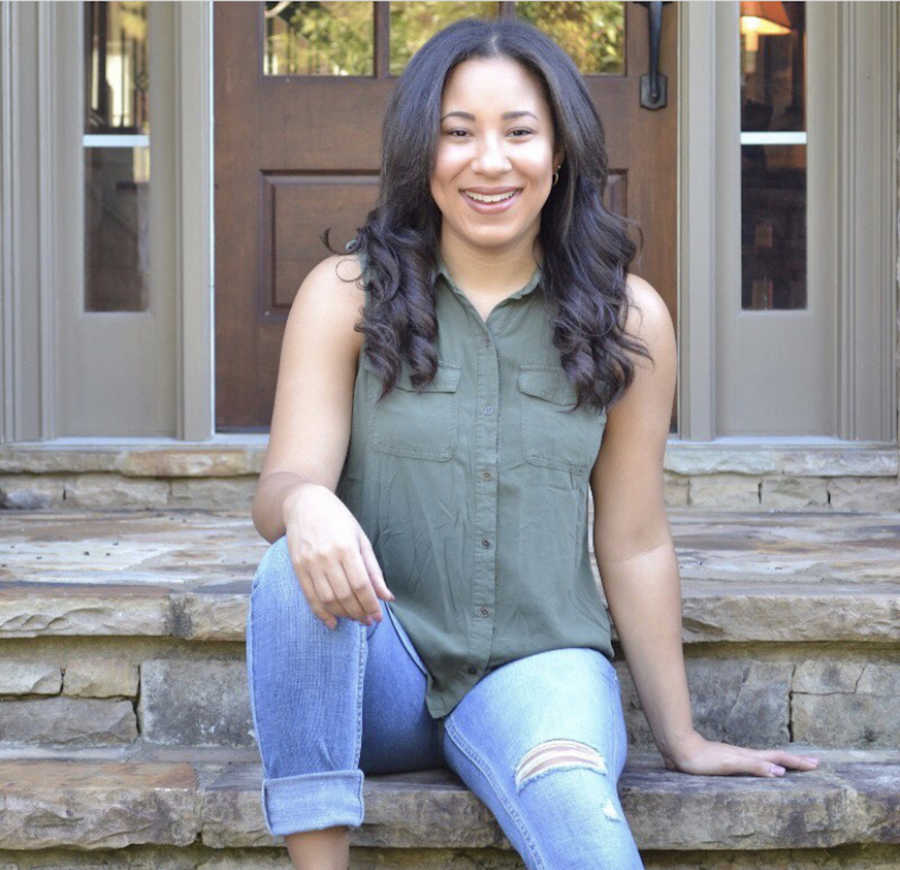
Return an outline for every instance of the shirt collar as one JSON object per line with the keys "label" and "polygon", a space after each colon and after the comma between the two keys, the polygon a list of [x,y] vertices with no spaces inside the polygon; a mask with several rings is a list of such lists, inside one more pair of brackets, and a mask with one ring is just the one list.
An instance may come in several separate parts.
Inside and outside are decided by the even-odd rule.
{"label": "shirt collar", "polygon": [[[535,270],[529,280],[523,287],[504,298],[503,302],[510,299],[517,299],[525,296],[533,292],[539,283],[542,276],[542,270],[540,265],[536,265]],[[438,252],[437,261],[436,274],[443,276],[451,290],[459,296],[464,296],[464,294],[458,287],[452,277],[442,255]]]}

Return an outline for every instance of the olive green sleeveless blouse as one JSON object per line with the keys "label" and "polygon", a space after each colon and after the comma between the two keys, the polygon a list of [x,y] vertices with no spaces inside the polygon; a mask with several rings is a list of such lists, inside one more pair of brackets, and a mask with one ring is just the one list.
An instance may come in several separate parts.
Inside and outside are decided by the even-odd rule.
{"label": "olive green sleeveless blouse", "polygon": [[395,601],[390,606],[429,671],[425,704],[434,719],[447,715],[480,678],[504,663],[554,648],[590,647],[612,658],[609,620],[590,568],[587,520],[590,472],[601,444],[607,414],[585,407],[569,414],[577,396],[560,365],[537,269],[528,284],[499,303],[485,321],[440,263],[436,289],[439,367],[433,381],[417,394],[404,367],[396,387],[380,401],[381,381],[361,350],[354,394],[350,442],[337,493],[366,531]]}

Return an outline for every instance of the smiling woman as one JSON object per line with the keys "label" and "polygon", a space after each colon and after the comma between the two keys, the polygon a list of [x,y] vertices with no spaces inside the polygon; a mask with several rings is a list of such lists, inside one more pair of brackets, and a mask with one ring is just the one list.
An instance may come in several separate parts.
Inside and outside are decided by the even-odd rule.
{"label": "smiling woman", "polygon": [[[692,773],[778,775],[816,762],[780,751],[752,750],[707,741],[693,729],[681,648],[679,578],[664,508],[662,467],[675,381],[675,333],[665,304],[650,284],[627,272],[635,251],[623,219],[602,205],[608,171],[602,126],[575,66],[550,39],[522,22],[465,20],[440,32],[415,55],[397,84],[385,119],[380,198],[351,246],[351,256],[334,256],[314,268],[297,293],[285,332],[271,435],[254,505],[256,527],[273,544],[260,566],[252,590],[246,645],[254,720],[264,767],[263,805],[270,832],[284,835],[296,867],[347,868],[350,828],[363,824],[363,775],[448,765],[490,809],[528,868],[635,870],[643,865],[616,791],[628,748],[609,619],[591,569],[589,531],[606,594],[641,702],[667,766]],[[591,494],[596,507],[592,531],[586,513]]]}

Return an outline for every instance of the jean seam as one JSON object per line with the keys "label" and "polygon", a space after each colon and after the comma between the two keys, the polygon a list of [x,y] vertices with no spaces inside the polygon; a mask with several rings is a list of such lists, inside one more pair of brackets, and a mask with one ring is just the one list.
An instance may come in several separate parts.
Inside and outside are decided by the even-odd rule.
{"label": "jean seam", "polygon": [[[258,725],[254,687],[256,682],[253,677],[255,661],[252,650],[252,640],[253,634],[252,623],[253,617],[252,596],[256,583],[254,583],[248,598],[247,624],[245,634],[245,639],[248,676],[248,693],[250,697],[250,704],[254,735],[261,761],[263,760],[260,733]],[[260,787],[260,802],[263,809],[264,822],[271,835],[273,830],[269,824],[268,814],[265,810],[265,786],[266,778],[265,767],[263,762],[263,775]]]}
{"label": "jean seam", "polygon": [[531,853],[532,858],[536,861],[536,870],[543,870],[546,866],[537,845],[532,838],[523,819],[514,805],[510,804],[503,789],[496,781],[490,768],[484,761],[480,755],[456,727],[454,723],[448,719],[445,724],[445,728],[450,737],[460,750],[488,781],[504,808],[510,816],[517,827]]}
{"label": "jean seam", "polygon": [[361,753],[361,748],[363,721],[364,691],[364,681],[368,652],[368,642],[366,634],[366,627],[363,623],[355,622],[358,627],[359,650],[357,681],[357,699],[356,733],[354,763],[358,769]]}

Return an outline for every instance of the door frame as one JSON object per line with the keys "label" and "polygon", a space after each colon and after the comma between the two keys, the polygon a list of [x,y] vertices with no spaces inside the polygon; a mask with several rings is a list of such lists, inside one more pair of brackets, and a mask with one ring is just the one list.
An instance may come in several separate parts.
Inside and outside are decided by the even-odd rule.
{"label": "door frame", "polygon": [[[0,163],[2,186],[0,211],[0,442],[46,441],[67,435],[60,428],[58,335],[66,326],[56,314],[61,292],[83,294],[83,276],[74,275],[65,252],[75,249],[81,238],[81,228],[59,218],[67,209],[84,212],[77,202],[83,191],[71,191],[71,165],[82,158],[81,136],[74,138],[64,108],[76,105],[81,92],[82,58],[68,48],[72,16],[81,14],[69,4],[22,3],[0,5]],[[175,440],[200,441],[213,437],[212,264],[213,238],[212,209],[213,136],[212,93],[212,0],[199,3],[174,3],[174,31],[171,45],[156,47],[171,57],[173,68],[170,90],[154,109],[168,115],[157,129],[173,131],[159,146],[175,166],[169,209],[158,220],[174,221],[175,375],[170,399],[175,408]]]}
{"label": "door frame", "polygon": [[[897,444],[897,415],[895,333],[897,298],[896,114],[898,5],[841,3],[829,4],[836,54],[821,90],[832,93],[837,114],[833,201],[840,209],[842,246],[832,246],[832,268],[839,284],[840,434],[848,446]],[[61,67],[55,47],[62,41],[57,4],[1,4],[0,9],[0,157],[2,161],[0,221],[0,442],[56,439],[56,372],[54,299],[68,276],[58,254],[68,228],[53,219],[61,197],[59,149],[68,145],[57,137],[55,106],[67,101],[80,71]],[[728,69],[737,67],[737,2],[678,3],[678,129],[679,433],[669,443],[734,441],[715,437],[715,293],[718,282],[740,280],[723,269],[739,247],[721,219],[739,192],[739,174],[722,175],[724,148],[737,149],[737,95],[722,88]],[[176,4],[173,87],[176,245],[176,439],[197,442],[214,438],[213,363],[213,197],[212,1]],[[874,306],[870,294],[852,292],[858,286],[879,294]]]}
{"label": "door frame", "polygon": [[[820,62],[809,69],[809,114],[834,136],[809,135],[809,190],[818,212],[810,223],[809,248],[826,254],[809,267],[816,280],[834,280],[837,297],[838,391],[838,438],[720,438],[716,432],[716,293],[740,294],[740,154],[738,2],[680,4],[679,67],[681,104],[679,108],[679,413],[679,440],[695,442],[816,444],[841,442],[884,444],[897,442],[897,357],[895,350],[897,299],[897,94],[898,4],[837,2],[816,4],[824,25],[818,33],[826,43],[808,54]],[[833,223],[823,216],[840,215],[840,224]]]}

